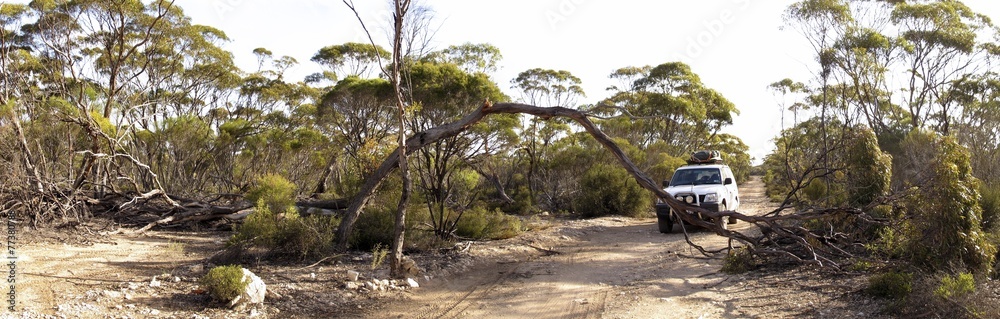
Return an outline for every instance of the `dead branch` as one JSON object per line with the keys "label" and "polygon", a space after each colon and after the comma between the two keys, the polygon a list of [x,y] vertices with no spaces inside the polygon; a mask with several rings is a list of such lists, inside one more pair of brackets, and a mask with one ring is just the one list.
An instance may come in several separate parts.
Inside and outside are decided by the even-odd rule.
{"label": "dead branch", "polygon": [[[798,222],[842,215],[854,215],[866,220],[866,212],[883,202],[877,201],[863,208],[833,208],[784,214],[774,213],[762,216],[749,216],[733,211],[714,212],[698,207],[690,207],[678,201],[664,191],[631,161],[616,143],[589,119],[590,115],[578,110],[561,107],[544,107],[515,103],[485,103],[482,107],[455,122],[416,133],[406,141],[406,149],[416,150],[442,139],[457,136],[490,114],[528,114],[545,119],[559,117],[571,119],[581,126],[611,153],[641,186],[654,193],[675,211],[688,211],[694,214],[678,214],[681,219],[688,224],[707,229],[749,247],[756,253],[763,255],[784,256],[800,262],[832,267],[840,267],[832,259],[839,256],[847,256],[851,254],[838,246],[838,240],[818,235],[804,228],[795,226]],[[360,191],[352,200],[338,229],[338,249],[347,249],[347,240],[355,222],[377,187],[398,166],[399,154],[397,149],[388,156],[374,173],[367,177]],[[718,220],[723,217],[739,220],[753,225],[761,230],[761,235],[753,236],[742,232],[728,230],[709,220]],[[692,242],[685,231],[687,242],[705,255],[724,251],[709,251]],[[709,218],[703,221],[698,215]],[[782,210],[789,206],[783,205]]]}

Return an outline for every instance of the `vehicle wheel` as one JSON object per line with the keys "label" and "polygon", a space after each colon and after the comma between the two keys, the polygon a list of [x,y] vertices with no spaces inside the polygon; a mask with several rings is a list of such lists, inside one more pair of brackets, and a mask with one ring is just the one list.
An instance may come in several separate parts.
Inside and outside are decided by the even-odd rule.
{"label": "vehicle wheel", "polygon": [[[738,220],[733,218],[727,217],[727,223],[730,224],[735,224],[739,221]],[[725,205],[722,207],[726,207],[726,205]],[[725,210],[724,208],[723,210]]]}
{"label": "vehicle wheel", "polygon": [[659,232],[664,233],[671,233],[673,227],[672,212],[671,215],[665,216],[667,217],[662,217],[658,216],[658,224]]}
{"label": "vehicle wheel", "polygon": [[[721,228],[725,230],[728,230],[728,224],[730,224],[728,216],[722,216],[724,217],[719,217],[719,218],[716,222],[717,225]],[[720,211],[726,211],[727,209],[727,205],[723,203],[720,207]]]}

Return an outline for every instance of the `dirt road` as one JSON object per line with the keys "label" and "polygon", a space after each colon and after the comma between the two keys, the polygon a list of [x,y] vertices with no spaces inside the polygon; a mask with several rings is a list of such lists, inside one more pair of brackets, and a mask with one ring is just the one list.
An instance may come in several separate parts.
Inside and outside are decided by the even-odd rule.
{"label": "dirt road", "polygon": [[[17,270],[17,312],[0,312],[0,318],[455,318],[780,318],[784,317],[869,318],[878,305],[853,297],[864,284],[859,276],[836,277],[820,276],[809,270],[756,271],[745,275],[720,274],[721,260],[702,256],[687,244],[682,233],[659,234],[653,218],[608,217],[590,220],[550,220],[548,226],[505,241],[459,243],[454,249],[411,256],[424,270],[417,279],[421,288],[366,289],[364,283],[385,279],[387,270],[371,268],[371,255],[359,252],[333,256],[315,264],[257,264],[245,266],[264,278],[269,290],[266,304],[242,309],[229,309],[199,293],[198,280],[209,266],[207,257],[223,248],[227,232],[150,232],[140,236],[111,235],[86,229],[74,231],[57,230],[34,236],[40,240],[22,248]],[[756,180],[743,184],[743,213],[758,214],[771,208],[763,197],[761,183]],[[691,240],[712,250],[727,246],[727,241],[709,232],[690,229]],[[361,271],[362,281],[350,282],[348,271]],[[735,224],[733,230],[750,231],[750,225]]]}
{"label": "dirt road", "polygon": [[[431,279],[425,287],[412,291],[407,299],[370,315],[387,318],[406,318],[415,316],[423,318],[692,318],[744,317],[755,313],[741,311],[739,296],[740,285],[732,282],[736,277],[719,273],[721,261],[704,257],[689,246],[676,228],[674,234],[662,234],[657,231],[654,219],[611,218],[577,221],[551,231],[526,235],[510,246],[527,245],[537,250],[510,254],[509,259],[483,263],[467,271],[447,278]],[[743,213],[759,214],[772,206],[764,199],[759,178],[743,185]],[[693,241],[711,250],[727,246],[727,240],[706,231],[689,229]],[[490,250],[517,250],[512,247],[486,245],[479,254],[491,256]],[[747,224],[736,224],[734,230],[749,230]]]}

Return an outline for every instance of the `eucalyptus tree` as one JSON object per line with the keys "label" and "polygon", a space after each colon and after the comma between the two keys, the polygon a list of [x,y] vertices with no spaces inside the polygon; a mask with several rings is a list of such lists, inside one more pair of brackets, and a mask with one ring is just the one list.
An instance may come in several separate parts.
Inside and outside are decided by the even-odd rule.
{"label": "eucalyptus tree", "polygon": [[[32,156],[32,150],[27,140],[21,121],[26,118],[31,119],[30,108],[25,108],[19,98],[31,94],[30,90],[40,67],[35,58],[31,55],[25,42],[24,34],[19,31],[23,21],[30,13],[30,9],[27,5],[13,4],[0,4],[0,70],[0,106],[0,126],[7,128],[13,128],[13,139],[17,140],[17,147],[4,147],[5,151],[0,152],[0,156],[12,169],[14,165],[22,164],[30,190],[43,193],[46,188],[40,172],[35,163],[37,159]],[[5,128],[0,134],[7,133]],[[18,170],[10,169],[10,173]]]}
{"label": "eucalyptus tree", "polygon": [[[230,104],[237,88],[243,80],[238,69],[232,61],[232,54],[218,47],[228,39],[222,31],[211,27],[181,23],[154,35],[145,56],[149,60],[141,81],[150,86],[133,94],[149,101],[122,113],[124,129],[131,131],[130,153],[149,165],[162,180],[165,190],[169,193],[181,195],[193,195],[200,191],[219,190],[217,183],[207,177],[206,172],[215,172],[216,180],[225,179],[226,173],[220,176],[216,167],[218,157],[225,157],[219,151],[215,132],[224,119],[221,115]],[[148,176],[143,178],[147,185],[151,182]]]}
{"label": "eucalyptus tree", "polygon": [[457,65],[466,72],[471,73],[476,73],[491,74],[497,71],[499,67],[498,63],[503,59],[500,49],[488,43],[467,43],[457,45],[452,45],[442,50],[433,52],[423,59],[439,63],[448,63]]}
{"label": "eucalyptus tree", "polygon": [[969,159],[977,177],[983,180],[987,185],[995,187],[1000,185],[1000,164],[996,160],[1000,155],[1000,75],[992,72],[987,72],[980,75],[972,76],[962,80],[954,85],[948,95],[957,104],[962,106],[962,113],[954,115],[955,123],[950,131],[957,137],[959,143],[966,146],[974,156]]}
{"label": "eucalyptus tree", "polygon": [[[964,79],[985,72],[996,29],[986,16],[975,12],[960,1],[898,2],[877,2],[834,0],[806,0],[792,5],[786,12],[786,25],[799,30],[813,47],[818,64],[818,91],[823,92],[836,84],[847,88],[840,93],[849,95],[841,120],[848,120],[849,114],[858,114],[880,136],[891,133],[900,136],[911,129],[928,128],[948,134],[963,106],[950,97],[951,88]],[[819,105],[825,118],[829,105]],[[833,99],[823,98],[824,103]]]}
{"label": "eucalyptus tree", "polygon": [[[379,159],[391,151],[392,137],[396,129],[388,119],[394,119],[396,115],[391,107],[393,100],[391,82],[381,78],[365,79],[351,76],[341,80],[323,97],[323,102],[317,110],[319,124],[321,129],[343,147],[343,155],[346,159],[340,163],[341,169],[347,169],[347,176],[367,176],[377,167]],[[360,178],[342,182],[353,186],[343,190],[345,194],[353,193],[353,187],[357,187]]]}
{"label": "eucalyptus tree", "polygon": [[739,113],[735,105],[716,91],[705,86],[697,75],[686,64],[679,62],[671,62],[652,67],[626,67],[615,71],[610,77],[620,80],[624,86],[611,86],[612,96],[601,102],[594,111],[610,118],[601,122],[602,128],[636,146],[645,147],[659,141],[672,145],[684,153],[692,149],[701,148],[708,139],[719,133],[723,127],[732,124],[733,116]]}
{"label": "eucalyptus tree", "polygon": [[693,150],[712,148],[722,150],[729,163],[740,177],[749,173],[750,157],[746,152],[748,148],[736,136],[720,134],[723,128],[732,124],[733,118],[739,112],[735,105],[718,92],[702,83],[700,77],[692,71],[688,65],[680,62],[668,62],[656,66],[624,67],[616,70],[609,76],[618,83],[610,87],[611,96],[590,109],[602,118],[596,123],[612,136],[622,139],[622,148],[634,147],[644,154],[636,163],[642,169],[659,178],[667,178]]}
{"label": "eucalyptus tree", "polygon": [[320,49],[310,60],[321,65],[325,69],[324,77],[330,80],[335,80],[338,78],[344,78],[352,76],[365,78],[369,78],[376,74],[379,74],[379,61],[390,59],[391,53],[380,46],[361,43],[349,42],[343,44],[327,46]]}
{"label": "eucalyptus tree", "polygon": [[[779,99],[778,104],[781,115],[781,120],[780,125],[782,130],[784,130],[786,122],[785,115],[788,111],[793,111],[793,118],[792,123],[797,125],[799,110],[810,107],[800,101],[795,101],[796,96],[805,93],[808,89],[804,83],[792,81],[794,80],[787,78],[780,81],[768,85],[768,89]],[[788,101],[790,95],[792,95],[793,102]]]}
{"label": "eucalyptus tree", "polygon": [[915,128],[928,127],[945,134],[949,132],[953,114],[960,106],[953,104],[946,96],[950,88],[955,82],[977,71],[979,59],[983,57],[984,49],[978,38],[981,32],[993,32],[995,28],[987,16],[975,12],[959,1],[942,1],[923,3],[904,3],[896,4],[892,12],[891,20],[899,29],[899,37],[903,47],[901,51],[901,63],[909,70],[901,94],[903,104],[909,111],[911,125]]}
{"label": "eucalyptus tree", "polygon": [[[200,114],[214,107],[222,106],[239,79],[230,54],[217,46],[227,40],[224,33],[211,27],[192,25],[189,18],[170,1],[34,1],[26,6],[3,4],[4,40],[2,44],[5,91],[16,97],[18,118],[25,127],[26,139],[38,149],[25,154],[36,155],[42,178],[72,192],[89,190],[118,193],[168,188],[157,173],[166,162],[155,163],[154,151],[166,143],[150,143],[147,133],[159,130],[172,118],[189,114]],[[64,184],[62,178],[70,178],[73,182]]]}
{"label": "eucalyptus tree", "polygon": [[[430,10],[409,0],[394,0],[392,3],[391,66],[387,66],[380,58],[378,62],[383,75],[389,79],[392,85],[396,109],[397,139],[397,149],[389,156],[394,156],[401,175],[402,191],[396,210],[391,248],[391,271],[394,276],[402,276],[402,252],[405,233],[406,210],[411,194],[411,184],[408,160],[407,130],[406,125],[410,112],[403,85],[405,58],[421,55],[424,45],[429,40],[427,27],[431,20]],[[337,246],[342,249],[347,248],[348,237],[355,221],[369,199],[372,192],[380,185],[383,178],[370,178],[388,172],[392,168],[380,166],[363,184],[351,204],[337,231]],[[342,1],[355,14],[367,34],[367,28],[351,0]],[[369,32],[368,35],[372,46],[377,47]]]}
{"label": "eucalyptus tree", "polygon": [[[527,117],[528,125],[520,134],[525,137],[522,149],[527,153],[528,163],[528,169],[527,173],[529,204],[536,205],[535,195],[541,191],[547,200],[548,209],[555,209],[553,199],[560,197],[554,193],[559,193],[566,179],[558,178],[554,172],[546,169],[549,165],[545,161],[551,160],[544,157],[551,157],[550,148],[557,139],[570,133],[570,128],[566,121],[561,119],[541,119],[534,117]],[[578,99],[587,96],[581,86],[582,81],[568,71],[536,68],[520,72],[517,77],[511,81],[512,87],[520,92],[520,100],[531,105],[575,107]]]}
{"label": "eucalyptus tree", "polygon": [[[29,5],[33,10],[34,20],[24,26],[31,48],[39,59],[46,77],[41,84],[50,91],[49,96],[67,106],[58,115],[65,121],[75,123],[90,136],[84,158],[79,165],[72,188],[80,189],[92,174],[96,185],[110,185],[108,175],[112,165],[111,161],[104,161],[95,167],[99,154],[112,153],[125,130],[117,130],[111,121],[114,114],[116,124],[122,124],[123,114],[147,101],[144,97],[133,94],[132,86],[146,87],[138,78],[146,73],[149,62],[144,53],[151,48],[150,43],[155,33],[161,32],[177,13],[177,9],[171,10],[171,4],[163,1],[148,6],[138,1],[113,2],[109,1],[80,1],[58,2],[36,1]],[[97,191],[105,191],[105,186],[97,186]]]}
{"label": "eucalyptus tree", "polygon": [[[466,207],[449,201],[454,197],[453,180],[458,172],[481,154],[489,154],[514,137],[510,127],[517,124],[508,117],[499,117],[489,120],[464,133],[442,139],[416,151],[415,169],[417,181],[432,219],[431,223],[437,236],[451,238]],[[503,101],[507,99],[494,82],[485,73],[468,73],[453,63],[436,63],[424,60],[409,66],[407,77],[411,84],[409,94],[417,108],[410,120],[410,128],[414,131],[422,131],[455,121],[473,110],[482,101]]]}
{"label": "eucalyptus tree", "polygon": [[[803,0],[792,5],[786,10],[785,17],[786,23],[796,27],[807,40],[816,55],[816,61],[819,65],[818,79],[820,87],[817,94],[819,103],[815,106],[820,109],[820,130],[824,149],[830,149],[830,143],[826,124],[830,115],[830,98],[829,88],[834,69],[835,52],[833,48],[836,42],[848,29],[847,25],[854,21],[847,3],[843,0]],[[830,166],[830,162],[824,162],[824,166]]]}
{"label": "eucalyptus tree", "polygon": [[[466,150],[468,154],[460,157],[463,168],[474,170],[495,187],[499,201],[510,203],[512,200],[506,191],[506,184],[501,178],[509,180],[512,171],[501,166],[509,165],[509,157],[513,143],[518,137],[512,128],[521,126],[512,116],[506,116],[490,120],[497,126],[493,128],[483,125],[473,128],[466,137],[470,143]],[[419,59],[418,64],[439,65],[453,65],[466,74],[487,78],[499,68],[498,63],[502,60],[503,56],[498,48],[488,43],[474,43],[468,42],[458,45],[451,45],[441,50],[430,52]],[[414,88],[411,98],[418,98],[414,95],[418,86],[414,78],[411,74],[407,79],[409,87]],[[500,95],[492,94],[496,98],[506,99]],[[500,171],[506,171],[507,174],[501,174]]]}
{"label": "eucalyptus tree", "polygon": [[[832,223],[830,229],[844,229],[847,236],[864,236],[862,240],[878,242],[872,252],[906,257],[922,267],[940,270],[942,265],[967,266],[969,271],[982,272],[991,264],[995,242],[988,241],[974,221],[982,219],[975,194],[980,182],[973,175],[983,178],[995,177],[996,165],[987,159],[996,154],[995,86],[989,58],[995,53],[997,29],[986,16],[975,12],[960,1],[879,1],[807,0],[794,3],[786,12],[786,25],[800,31],[813,47],[816,60],[815,77],[806,82],[807,95],[798,94],[800,105],[819,111],[817,116],[784,131],[776,141],[776,151],[766,158],[768,194],[802,207],[866,206],[866,213],[876,221],[873,228],[861,229],[848,227],[850,218]],[[780,95],[792,92],[789,80],[772,86]],[[878,143],[874,145],[866,130],[871,130]],[[963,254],[951,254],[955,247],[963,247]],[[878,201],[892,206],[871,206]],[[973,156],[966,156],[965,146]]]}

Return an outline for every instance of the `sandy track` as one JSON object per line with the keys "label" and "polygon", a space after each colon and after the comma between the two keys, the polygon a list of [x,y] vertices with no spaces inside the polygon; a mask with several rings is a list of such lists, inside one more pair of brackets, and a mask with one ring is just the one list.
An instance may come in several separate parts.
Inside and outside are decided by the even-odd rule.
{"label": "sandy track", "polygon": [[[157,314],[175,311],[196,312],[204,308],[204,299],[187,293],[197,287],[196,280],[187,269],[190,265],[199,264],[207,253],[220,246],[224,239],[219,233],[180,233],[156,232],[143,237],[105,236],[94,233],[82,241],[71,244],[50,242],[30,245],[23,249],[18,261],[16,306],[21,318],[106,318],[126,314],[157,317]],[[149,285],[157,275],[159,284]],[[6,318],[10,313],[0,315]]]}
{"label": "sandy track", "polygon": [[[486,260],[469,270],[446,278],[429,280],[425,287],[412,291],[408,298],[369,315],[374,317],[395,318],[417,317],[428,318],[695,318],[740,316],[732,297],[718,287],[732,277],[718,273],[721,261],[703,257],[687,245],[682,234],[659,234],[654,219],[635,219],[611,217],[584,221],[574,221],[565,226],[518,238],[510,246],[524,245],[559,252],[551,254],[527,250],[499,260]],[[744,185],[743,213],[758,214],[771,207],[764,198],[759,179]],[[689,229],[693,241],[710,249],[724,248],[728,241],[707,231]],[[514,250],[505,246],[493,247],[485,243],[478,253],[492,257],[490,250]],[[736,224],[734,230],[748,230],[748,225]]]}
{"label": "sandy track", "polygon": [[[370,270],[370,254],[353,253],[310,266],[295,264],[264,264],[247,266],[268,282],[269,298],[263,306],[239,310],[227,309],[196,293],[206,257],[221,249],[228,233],[150,232],[140,237],[90,235],[67,241],[58,230],[48,239],[24,247],[18,266],[18,313],[0,313],[0,318],[348,318],[797,318],[802,317],[847,318],[871,317],[879,305],[856,297],[864,277],[852,276],[834,278],[792,268],[738,275],[719,274],[721,260],[702,256],[685,242],[683,233],[659,234],[654,219],[607,217],[590,220],[552,220],[548,228],[507,240],[458,244],[455,249],[412,256],[426,269],[419,281],[422,287],[403,291],[349,289],[347,270],[361,270],[366,280],[385,278],[385,270]],[[758,179],[741,186],[744,197],[741,212],[755,215],[770,209]],[[711,249],[725,248],[727,240],[705,231],[689,229],[692,241]],[[751,231],[750,225],[731,225],[736,231]],[[160,283],[151,286],[154,276]]]}

